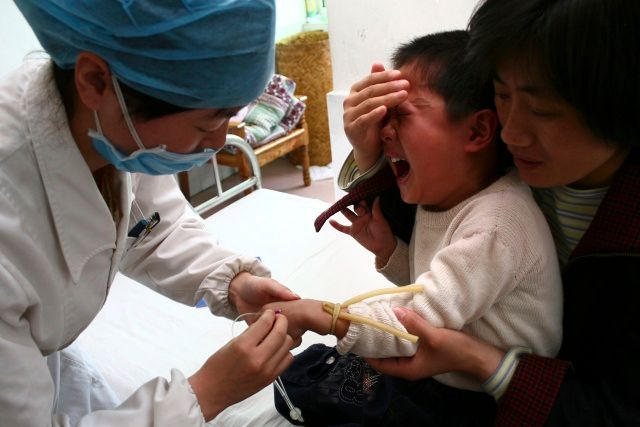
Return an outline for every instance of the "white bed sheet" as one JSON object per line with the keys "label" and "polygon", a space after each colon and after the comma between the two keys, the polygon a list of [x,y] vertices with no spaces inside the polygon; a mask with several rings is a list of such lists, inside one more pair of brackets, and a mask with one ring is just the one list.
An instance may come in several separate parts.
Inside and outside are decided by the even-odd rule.
{"label": "white bed sheet", "polygon": [[[328,205],[322,201],[261,189],[235,202],[206,220],[222,246],[250,255],[258,256],[271,268],[273,277],[303,297],[339,302],[369,290],[393,285],[375,271],[373,256],[349,237],[337,232],[328,224],[317,234],[312,222]],[[187,376],[196,371],[210,355],[232,338],[231,321],[213,316],[206,308],[197,309],[176,303],[119,274],[103,309],[79,339],[79,343],[113,388],[119,398],[123,399],[145,382],[158,376],[169,377],[170,368],[178,368]],[[286,420],[279,416],[273,405],[273,387],[269,386],[250,398],[227,409],[212,421],[211,425],[228,427],[253,425],[291,426]],[[336,338],[309,333],[303,337],[303,343],[294,353],[318,341],[333,346]],[[234,333],[238,334],[244,327],[237,323]]]}

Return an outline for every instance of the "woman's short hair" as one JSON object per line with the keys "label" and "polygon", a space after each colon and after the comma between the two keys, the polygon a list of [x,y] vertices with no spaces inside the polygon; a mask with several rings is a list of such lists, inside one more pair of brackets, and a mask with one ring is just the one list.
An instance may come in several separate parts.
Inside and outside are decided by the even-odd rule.
{"label": "woman's short hair", "polygon": [[595,135],[612,143],[624,146],[640,146],[640,1],[631,0],[484,0],[475,11],[469,23],[470,42],[467,61],[476,69],[490,74],[499,61],[508,60],[523,61],[531,66],[558,96],[574,107]]}

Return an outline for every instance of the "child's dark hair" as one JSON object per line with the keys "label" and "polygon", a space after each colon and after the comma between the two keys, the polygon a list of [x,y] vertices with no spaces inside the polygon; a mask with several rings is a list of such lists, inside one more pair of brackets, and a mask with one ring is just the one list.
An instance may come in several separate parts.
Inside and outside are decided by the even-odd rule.
{"label": "child's dark hair", "polygon": [[396,49],[392,57],[393,67],[397,69],[406,65],[415,66],[424,77],[424,83],[432,90],[443,97],[446,103],[447,111],[452,120],[456,120],[476,111],[487,108],[495,109],[494,102],[492,80],[486,76],[482,79],[464,64],[466,49],[469,38],[468,32],[462,30],[435,33],[416,38]]}
{"label": "child's dark hair", "polygon": [[640,1],[634,0],[485,0],[475,12],[469,23],[470,42],[469,47],[469,59],[477,70],[483,69],[488,73],[494,71],[496,64],[505,59],[522,62],[532,72],[538,73],[544,83],[549,84],[550,89],[576,109],[583,120],[595,135],[611,143],[623,146],[640,146],[640,120]]}
{"label": "child's dark hair", "polygon": [[[138,117],[147,120],[156,118],[188,110],[188,109],[168,103],[141,93],[131,88],[119,80],[119,84],[125,100],[129,114],[133,117]],[[74,69],[62,69],[54,63],[54,78],[68,114],[72,114],[73,102]]]}
{"label": "child's dark hair", "polygon": [[[495,110],[493,83],[490,75],[477,72],[466,64],[466,54],[469,35],[467,31],[461,30],[455,30],[430,34],[416,38],[396,49],[392,57],[393,65],[396,69],[406,65],[415,66],[423,76],[423,82],[433,91],[444,98],[449,119],[456,121],[477,111],[485,109]],[[499,173],[505,173],[513,164],[513,160],[505,145],[501,141],[498,128],[495,137]]]}

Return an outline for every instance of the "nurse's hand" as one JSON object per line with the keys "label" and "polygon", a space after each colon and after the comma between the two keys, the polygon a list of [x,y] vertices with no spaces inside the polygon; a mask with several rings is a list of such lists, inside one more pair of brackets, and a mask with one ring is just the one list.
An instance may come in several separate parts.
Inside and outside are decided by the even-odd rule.
{"label": "nurse's hand", "polygon": [[277,315],[271,310],[267,310],[240,335],[232,340],[210,357],[200,369],[194,374],[188,380],[196,396],[205,419],[209,421],[227,407],[244,399],[255,393],[274,381],[276,377],[286,369],[293,360],[293,356],[289,351],[292,346],[292,339],[287,333],[287,318],[281,315]]}
{"label": "nurse's hand", "polygon": [[406,100],[408,96],[409,82],[402,78],[399,70],[386,70],[382,64],[377,63],[372,65],[371,72],[368,76],[352,85],[350,92],[343,104],[344,111],[343,119],[345,134],[353,147],[355,161],[361,171],[365,171],[375,164],[382,152],[380,132],[389,109],[393,108]]}
{"label": "nurse's hand", "polygon": [[374,359],[366,358],[367,363],[379,372],[411,380],[415,380],[453,371],[467,373],[483,383],[495,371],[504,354],[503,351],[463,332],[444,328],[433,327],[429,323],[414,312],[405,308],[395,307],[394,312],[407,331],[419,337],[417,352],[411,357],[405,357],[381,359]]}
{"label": "nurse's hand", "polygon": [[260,311],[263,306],[272,302],[294,300],[301,298],[277,281],[270,278],[266,278],[252,275],[247,272],[241,272],[229,283],[229,301],[236,309],[240,314],[256,312]]}

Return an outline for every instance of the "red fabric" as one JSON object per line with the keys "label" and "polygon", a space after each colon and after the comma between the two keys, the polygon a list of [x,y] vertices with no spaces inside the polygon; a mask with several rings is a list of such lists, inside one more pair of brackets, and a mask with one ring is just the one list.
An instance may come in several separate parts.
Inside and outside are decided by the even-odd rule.
{"label": "red fabric", "polygon": [[556,359],[545,358],[533,355],[526,355],[521,358],[517,369],[513,376],[507,392],[500,401],[500,408],[496,420],[496,426],[543,426],[550,412],[563,379],[569,366],[568,362]]}
{"label": "red fabric", "polygon": [[387,165],[376,174],[369,179],[357,185],[347,194],[318,216],[314,222],[315,229],[318,232],[329,218],[343,209],[356,204],[369,197],[377,195],[395,185],[395,176],[391,168]]}

